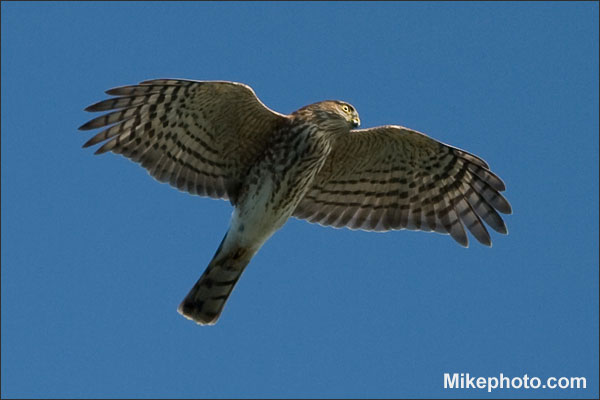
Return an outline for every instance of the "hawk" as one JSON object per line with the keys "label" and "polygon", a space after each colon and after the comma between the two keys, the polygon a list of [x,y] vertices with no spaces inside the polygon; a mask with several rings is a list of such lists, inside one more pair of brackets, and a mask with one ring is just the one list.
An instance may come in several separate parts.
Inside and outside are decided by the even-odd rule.
{"label": "hawk", "polygon": [[236,82],[159,79],[111,89],[105,92],[115,97],[95,103],[84,110],[93,112],[111,111],[82,125],[81,130],[104,129],[85,143],[83,148],[104,142],[96,151],[96,155],[111,151],[140,164],[155,178],[191,194],[229,200],[234,208],[229,228],[208,267],[179,306],[178,312],[201,325],[212,325],[217,321],[229,296],[248,263],[265,242],[292,216],[326,226],[377,231],[410,229],[448,234],[462,246],[468,247],[467,229],[482,244],[491,246],[491,239],[484,222],[497,232],[507,234],[507,228],[499,213],[511,214],[511,206],[501,193],[506,186],[484,160],[468,152],[442,143],[414,130],[393,125],[356,130],[360,122],[357,111],[350,103],[334,100],[317,102],[286,115],[271,110],[262,103],[249,86]]}

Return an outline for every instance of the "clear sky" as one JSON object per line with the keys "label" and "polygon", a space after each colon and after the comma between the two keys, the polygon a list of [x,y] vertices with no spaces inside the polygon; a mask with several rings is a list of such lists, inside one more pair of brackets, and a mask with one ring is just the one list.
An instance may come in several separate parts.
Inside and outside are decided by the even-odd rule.
{"label": "clear sky", "polygon": [[[220,3],[2,3],[1,49],[2,311],[2,397],[519,397],[598,398],[598,3]],[[509,236],[492,233],[493,248],[482,247],[474,239],[466,250],[446,235],[401,231],[382,234],[326,228],[293,219],[277,232],[250,263],[216,327],[200,327],[178,315],[176,307],[206,267],[227,228],[232,209],[228,202],[188,195],[152,179],[141,167],[117,155],[93,156],[93,150],[80,147],[91,135],[76,128],[93,116],[82,109],[106,97],[104,89],[164,77],[239,81],[250,85],[268,106],[285,114],[314,101],[333,98],[351,102],[359,112],[364,127],[399,123],[483,157],[506,183],[514,214],[506,217]],[[464,373],[486,377],[587,377],[586,390],[443,389],[443,373]]]}

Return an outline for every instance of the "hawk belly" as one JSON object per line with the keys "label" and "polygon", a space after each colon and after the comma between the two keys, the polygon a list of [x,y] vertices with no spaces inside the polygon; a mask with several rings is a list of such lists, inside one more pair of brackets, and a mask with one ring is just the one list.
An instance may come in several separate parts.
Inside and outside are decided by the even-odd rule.
{"label": "hawk belly", "polygon": [[263,158],[250,169],[244,189],[240,194],[232,218],[229,229],[211,262],[199,280],[186,297],[179,307],[179,313],[201,324],[213,324],[217,321],[230,294],[250,260],[262,246],[290,217],[324,163],[330,150],[329,142],[313,127],[297,131],[293,129],[287,131],[296,135],[282,135],[270,148]]}

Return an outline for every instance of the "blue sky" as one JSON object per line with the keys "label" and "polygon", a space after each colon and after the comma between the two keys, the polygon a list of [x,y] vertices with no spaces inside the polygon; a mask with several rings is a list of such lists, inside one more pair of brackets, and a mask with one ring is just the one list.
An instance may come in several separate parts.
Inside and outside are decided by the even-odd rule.
{"label": "blue sky", "polygon": [[[598,3],[252,3],[1,3],[2,274],[2,397],[513,397],[598,397]],[[91,135],[76,128],[91,117],[82,108],[105,97],[104,89],[165,77],[239,81],[250,85],[268,106],[285,114],[311,102],[332,98],[351,102],[359,112],[364,127],[399,123],[481,156],[505,182],[514,213],[506,219],[510,235],[491,234],[495,246],[461,248],[449,236],[403,231],[381,234],[326,228],[291,219],[252,260],[216,327],[200,327],[181,317],[175,309],[210,260],[227,228],[232,209],[228,202],[189,196],[153,180],[142,168],[117,155],[92,156],[93,150],[80,148]],[[587,377],[587,390],[444,390],[443,373],[469,373],[473,376]]]}

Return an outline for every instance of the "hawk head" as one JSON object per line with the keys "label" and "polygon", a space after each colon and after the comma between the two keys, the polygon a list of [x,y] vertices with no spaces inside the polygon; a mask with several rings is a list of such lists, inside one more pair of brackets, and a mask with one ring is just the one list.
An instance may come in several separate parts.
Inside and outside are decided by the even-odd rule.
{"label": "hawk head", "polygon": [[293,116],[302,118],[314,123],[327,130],[334,131],[347,131],[360,125],[360,120],[357,112],[353,106],[346,102],[335,100],[326,100],[303,107],[292,114]]}

